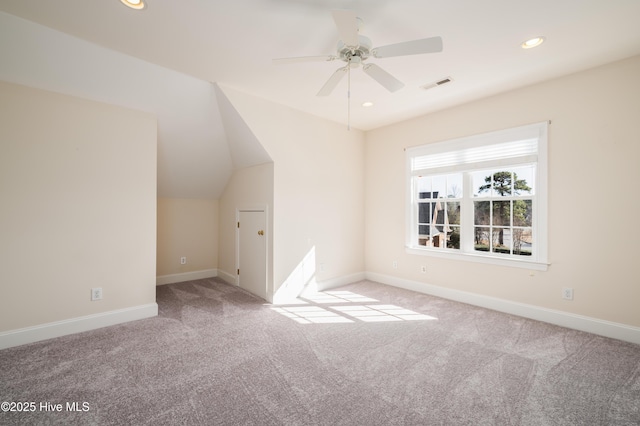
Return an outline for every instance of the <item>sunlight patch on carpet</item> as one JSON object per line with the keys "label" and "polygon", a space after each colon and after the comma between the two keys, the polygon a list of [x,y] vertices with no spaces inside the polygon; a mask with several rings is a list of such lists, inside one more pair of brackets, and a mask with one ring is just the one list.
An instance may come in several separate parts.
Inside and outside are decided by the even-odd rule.
{"label": "sunlight patch on carpet", "polygon": [[342,306],[330,307],[333,309],[366,322],[391,321],[401,321],[430,320],[437,320],[437,318],[427,315],[422,314],[394,305],[368,305],[366,306]]}
{"label": "sunlight patch on carpet", "polygon": [[302,307],[276,307],[271,309],[301,324],[320,323],[349,323],[354,322],[336,313],[319,307],[311,306],[306,306]]}
{"label": "sunlight patch on carpet", "polygon": [[[282,305],[271,309],[301,324],[322,323],[352,323],[356,321],[371,322],[416,321],[438,320],[436,317],[412,311],[395,305],[383,304],[370,304],[379,300],[348,291],[325,291],[301,296],[300,306]],[[325,305],[339,303],[345,305],[331,306]]]}
{"label": "sunlight patch on carpet", "polygon": [[378,302],[378,300],[374,299],[348,291],[325,291],[325,292],[309,294],[305,294],[303,298],[319,304],[338,303],[357,303]]}

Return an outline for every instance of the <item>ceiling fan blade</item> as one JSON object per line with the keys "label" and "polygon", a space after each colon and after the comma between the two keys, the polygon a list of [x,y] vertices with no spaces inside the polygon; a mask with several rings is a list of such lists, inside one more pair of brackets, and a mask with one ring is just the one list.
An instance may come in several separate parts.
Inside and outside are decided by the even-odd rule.
{"label": "ceiling fan blade", "polygon": [[341,39],[348,47],[355,47],[359,45],[358,30],[358,20],[355,12],[350,10],[333,10],[332,15],[339,33]]}
{"label": "ceiling fan blade", "polygon": [[337,56],[329,55],[325,55],[323,56],[307,56],[301,57],[279,58],[273,59],[272,62],[274,64],[285,64],[307,62],[327,62],[335,60]]}
{"label": "ceiling fan blade", "polygon": [[347,67],[342,67],[335,71],[329,79],[319,91],[316,96],[326,96],[330,95],[335,88],[343,77],[347,74]]}
{"label": "ceiling fan blade", "polygon": [[375,64],[366,64],[363,68],[364,72],[392,93],[404,87],[404,83],[403,83],[381,68]]}
{"label": "ceiling fan blade", "polygon": [[375,48],[372,51],[373,56],[377,58],[381,58],[411,55],[429,53],[434,53],[441,52],[443,49],[442,37],[432,37],[430,38],[416,40],[383,46]]}

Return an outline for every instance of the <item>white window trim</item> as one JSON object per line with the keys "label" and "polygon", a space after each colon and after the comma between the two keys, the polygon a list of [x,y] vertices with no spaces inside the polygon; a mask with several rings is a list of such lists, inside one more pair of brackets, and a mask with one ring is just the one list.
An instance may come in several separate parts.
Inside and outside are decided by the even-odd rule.
{"label": "white window trim", "polygon": [[[408,148],[406,150],[406,178],[405,182],[406,192],[406,210],[405,221],[406,225],[405,248],[408,254],[420,255],[455,260],[459,260],[544,271],[548,269],[548,235],[547,231],[548,203],[548,126],[549,122],[542,122],[519,127]],[[536,204],[533,227],[537,244],[535,260],[520,258],[510,255],[504,257],[498,254],[489,255],[436,248],[418,247],[415,226],[417,222],[415,207],[413,203],[413,177],[421,172],[412,172],[412,158],[418,156],[492,145],[517,140],[522,140],[529,138],[538,138],[537,157],[537,169],[535,181],[536,195]],[[434,173],[445,172],[442,168],[434,168],[429,170],[430,174]],[[486,163],[474,163],[473,168],[484,168]],[[521,157],[517,162],[530,161],[529,157]],[[446,172],[456,171],[457,167],[446,168]],[[504,164],[514,164],[507,159]],[[464,187],[469,188],[466,182]]]}

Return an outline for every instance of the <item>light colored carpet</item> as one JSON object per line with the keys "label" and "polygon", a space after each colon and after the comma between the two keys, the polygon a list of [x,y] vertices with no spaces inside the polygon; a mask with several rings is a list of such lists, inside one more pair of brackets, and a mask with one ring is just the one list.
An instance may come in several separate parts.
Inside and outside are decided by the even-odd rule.
{"label": "light colored carpet", "polygon": [[[304,303],[274,307],[237,288],[212,278],[157,287],[158,317],[0,351],[0,401],[63,403],[63,412],[0,412],[0,424],[84,424],[303,425],[640,425],[640,346],[365,281],[307,298]],[[66,412],[66,402],[87,403],[88,411]]]}

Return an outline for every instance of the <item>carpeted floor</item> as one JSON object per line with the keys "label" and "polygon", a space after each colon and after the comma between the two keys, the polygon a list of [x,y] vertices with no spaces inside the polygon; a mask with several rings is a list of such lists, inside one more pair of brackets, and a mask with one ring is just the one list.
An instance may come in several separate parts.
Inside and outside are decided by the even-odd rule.
{"label": "carpeted floor", "polygon": [[[0,401],[35,402],[34,412],[0,412],[0,424],[209,425],[640,425],[640,346],[365,281],[306,298],[302,303],[275,307],[214,278],[157,287],[158,317],[0,351]],[[62,403],[62,412],[44,410]]]}

